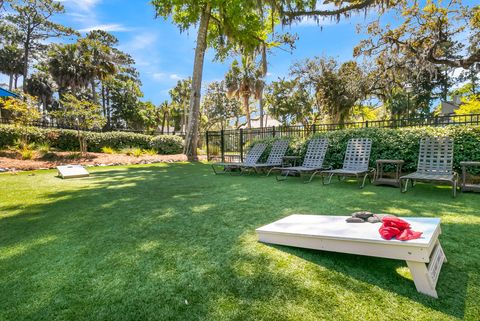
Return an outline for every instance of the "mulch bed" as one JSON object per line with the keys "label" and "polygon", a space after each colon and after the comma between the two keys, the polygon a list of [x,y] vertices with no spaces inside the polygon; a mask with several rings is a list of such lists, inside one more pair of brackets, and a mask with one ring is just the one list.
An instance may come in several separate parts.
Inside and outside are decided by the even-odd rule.
{"label": "mulch bed", "polygon": [[125,154],[88,153],[84,156],[80,156],[78,153],[66,152],[50,152],[42,157],[38,156],[30,160],[22,160],[18,153],[11,151],[0,151],[0,172],[13,171],[22,171],[42,169],[52,169],[59,165],[76,164],[87,166],[108,166],[119,165],[146,164],[164,162],[176,162],[187,161],[186,156],[182,154],[170,155],[143,155],[139,157],[130,156]]}

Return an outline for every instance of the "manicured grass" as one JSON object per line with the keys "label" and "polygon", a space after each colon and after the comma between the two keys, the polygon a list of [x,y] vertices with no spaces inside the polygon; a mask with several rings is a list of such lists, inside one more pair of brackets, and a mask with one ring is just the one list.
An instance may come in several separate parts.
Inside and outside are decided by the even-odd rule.
{"label": "manicured grass", "polygon": [[[451,199],[449,188],[420,185],[404,196],[396,188],[369,186],[360,191],[352,182],[322,186],[319,180],[307,185],[295,178],[277,183],[273,177],[237,176],[214,176],[205,164],[175,164],[104,168],[95,169],[91,178],[68,180],[57,179],[52,171],[0,175],[0,320],[328,320],[479,320],[480,313],[480,194],[460,194],[457,199]],[[437,288],[440,299],[436,300],[416,292],[405,262],[261,244],[256,241],[255,228],[293,213],[345,215],[358,209],[406,216],[442,217],[442,243],[449,261],[444,265]]]}

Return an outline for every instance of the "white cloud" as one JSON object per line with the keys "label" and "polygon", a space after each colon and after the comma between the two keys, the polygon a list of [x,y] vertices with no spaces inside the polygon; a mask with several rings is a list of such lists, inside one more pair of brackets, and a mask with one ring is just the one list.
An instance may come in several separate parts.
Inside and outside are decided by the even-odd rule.
{"label": "white cloud", "polygon": [[185,77],[180,76],[177,74],[171,74],[170,73],[169,78],[176,81],[184,79]]}
{"label": "white cloud", "polygon": [[130,53],[134,53],[135,51],[139,51],[144,49],[149,48],[155,43],[157,39],[157,35],[153,34],[150,32],[144,32],[134,36],[131,40],[127,42],[120,46],[120,49],[126,52]]}
{"label": "white cloud", "polygon": [[77,9],[81,11],[89,11],[95,7],[102,0],[58,0],[58,2],[62,2],[68,4],[70,8],[75,9]]}
{"label": "white cloud", "polygon": [[151,75],[154,80],[161,82],[165,82],[170,83],[173,81],[176,81],[184,79],[187,77],[183,77],[175,73],[169,74],[170,73],[159,72],[155,72],[157,73],[152,73]]}
{"label": "white cloud", "polygon": [[124,26],[120,24],[113,23],[111,24],[104,24],[96,25],[78,30],[81,32],[89,32],[95,30],[103,30],[109,32],[120,32],[131,31],[132,29]]}

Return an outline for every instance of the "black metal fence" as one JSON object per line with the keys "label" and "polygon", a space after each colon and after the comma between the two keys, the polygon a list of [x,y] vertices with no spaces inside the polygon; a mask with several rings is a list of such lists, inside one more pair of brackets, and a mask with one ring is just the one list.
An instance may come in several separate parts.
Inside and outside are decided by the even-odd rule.
{"label": "black metal fence", "polygon": [[480,125],[480,114],[474,114],[470,115],[456,115],[416,118],[384,120],[375,121],[353,122],[338,124],[316,124],[309,126],[291,126],[271,127],[247,129],[212,131],[205,132],[206,146],[208,160],[219,160],[228,162],[243,161],[245,147],[253,141],[260,139],[279,137],[294,137],[304,139],[318,132],[331,131],[350,128],[385,128],[418,127],[431,126],[440,127],[450,125]]}

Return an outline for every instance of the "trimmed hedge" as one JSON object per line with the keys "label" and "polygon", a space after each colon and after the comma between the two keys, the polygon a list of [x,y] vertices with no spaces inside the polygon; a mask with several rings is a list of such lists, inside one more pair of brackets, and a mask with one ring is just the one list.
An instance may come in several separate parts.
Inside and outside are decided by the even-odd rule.
{"label": "trimmed hedge", "polygon": [[[396,129],[384,128],[373,128],[349,129],[317,133],[311,137],[324,137],[329,139],[329,146],[326,157],[325,162],[337,168],[342,166],[347,143],[350,138],[362,137],[371,139],[373,143],[370,161],[370,166],[374,167],[376,159],[403,159],[405,162],[403,169],[408,172],[416,170],[419,148],[419,142],[422,137],[448,136],[453,138],[455,142],[454,151],[454,166],[456,170],[460,169],[460,161],[480,161],[480,126],[447,126],[445,127],[435,127],[401,128]],[[299,142],[298,139],[286,138],[290,140],[290,147],[286,155],[298,155],[303,157],[305,155],[307,146],[309,140]],[[270,150],[272,142],[281,138],[271,138],[254,141],[256,142],[266,142],[269,146],[266,150]],[[261,157],[266,159],[267,152]]]}
{"label": "trimmed hedge", "polygon": [[[122,132],[83,132],[87,140],[88,150],[92,152],[100,152],[103,147],[110,147],[117,150],[130,147],[135,147],[143,149],[148,149],[153,148],[160,154],[178,154],[183,152],[183,139],[177,136],[171,135],[150,136],[136,133]],[[58,129],[46,129],[34,127],[15,127],[11,125],[0,125],[0,149],[13,144],[15,140],[23,136],[27,138],[29,142],[36,143],[48,143],[51,147],[66,151],[79,150],[79,145],[76,130]]]}

